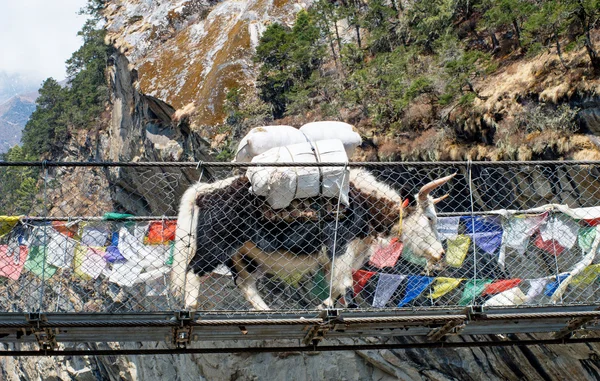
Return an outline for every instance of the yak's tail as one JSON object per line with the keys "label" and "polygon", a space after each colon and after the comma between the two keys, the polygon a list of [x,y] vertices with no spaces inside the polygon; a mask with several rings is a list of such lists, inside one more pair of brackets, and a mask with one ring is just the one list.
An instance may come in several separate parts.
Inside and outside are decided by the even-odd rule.
{"label": "yak's tail", "polygon": [[199,208],[196,203],[197,196],[203,183],[197,183],[186,191],[183,195],[181,200],[177,223],[176,236],[171,274],[171,290],[176,297],[182,297],[184,292],[187,276],[195,276],[195,274],[187,274],[189,263],[195,255],[196,249],[197,228]]}

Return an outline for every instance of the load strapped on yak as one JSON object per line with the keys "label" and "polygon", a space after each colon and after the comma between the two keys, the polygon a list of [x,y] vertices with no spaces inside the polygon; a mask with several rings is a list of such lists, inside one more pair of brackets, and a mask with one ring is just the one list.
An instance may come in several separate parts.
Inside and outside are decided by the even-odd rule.
{"label": "load strapped on yak", "polygon": [[[309,165],[319,163],[347,163],[357,146],[361,144],[361,139],[350,124],[330,121],[307,123],[299,129],[289,126],[270,126],[254,128],[240,142],[234,161],[260,163],[305,163]],[[337,200],[340,200],[340,213],[348,206],[349,180],[349,171],[347,167],[293,166],[295,167],[250,167],[246,174],[252,186],[252,192],[259,196],[263,196],[272,210],[264,210],[265,216],[269,219],[281,218],[285,220],[300,219],[317,219],[317,214],[310,204],[310,198],[322,197],[326,200],[323,208],[327,216],[337,209]]]}

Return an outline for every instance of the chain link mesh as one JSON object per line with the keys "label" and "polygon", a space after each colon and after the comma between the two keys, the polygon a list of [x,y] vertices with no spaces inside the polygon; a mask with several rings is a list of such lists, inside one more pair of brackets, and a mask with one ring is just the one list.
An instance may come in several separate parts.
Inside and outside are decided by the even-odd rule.
{"label": "chain link mesh", "polygon": [[[115,312],[169,311],[193,308],[202,311],[244,311],[267,308],[283,311],[352,306],[360,309],[429,308],[481,305],[489,307],[600,304],[599,282],[600,164],[546,163],[461,163],[435,165],[419,163],[373,164],[360,168],[335,167],[334,181],[327,183],[332,167],[294,167],[295,177],[283,177],[282,172],[254,171],[257,175],[249,181],[243,168],[211,167],[209,162],[199,166],[94,166],[12,166],[5,162],[0,169],[0,307],[7,312]],[[425,184],[455,173],[454,177],[431,191],[433,200],[446,194],[450,197],[435,204],[437,215],[431,215],[416,195]],[[311,183],[293,182],[317,169],[317,193],[298,198],[288,193],[301,194]],[[189,211],[188,226],[177,225],[181,202]],[[268,196],[257,196],[256,183],[268,184]],[[398,200],[408,200],[408,206],[400,211]],[[201,176],[203,185],[191,187]],[[349,190],[338,186],[348,180]],[[288,206],[273,207],[280,200]],[[325,196],[327,189],[338,197]],[[173,280],[184,286],[178,290]]]}

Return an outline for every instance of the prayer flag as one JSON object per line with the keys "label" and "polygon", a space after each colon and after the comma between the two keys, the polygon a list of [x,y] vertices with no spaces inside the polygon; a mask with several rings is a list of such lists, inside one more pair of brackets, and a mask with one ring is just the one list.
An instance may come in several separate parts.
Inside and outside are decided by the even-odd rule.
{"label": "prayer flag", "polygon": [[548,221],[540,227],[540,235],[544,241],[554,240],[560,244],[563,248],[569,249],[573,247],[577,240],[579,227],[578,222],[567,216],[561,214],[552,216]]}
{"label": "prayer flag", "polygon": [[403,243],[399,241],[395,236],[387,246],[380,246],[375,252],[369,260],[369,264],[378,268],[391,267],[395,266],[402,252],[403,248]]}
{"label": "prayer flag", "polygon": [[530,287],[526,295],[525,302],[528,303],[532,302],[536,298],[541,295],[546,285],[550,280],[547,278],[539,278],[537,279],[530,279],[529,281]]}
{"label": "prayer flag", "polygon": [[555,256],[558,256],[564,252],[565,248],[557,241],[553,239],[545,240],[539,234],[534,243],[537,247]]}
{"label": "prayer flag", "polygon": [[486,286],[481,295],[488,295],[501,293],[505,291],[513,288],[519,285],[523,281],[520,279],[508,279],[504,280],[499,280],[489,284]]}
{"label": "prayer flag", "polygon": [[51,277],[56,273],[57,269],[56,267],[46,263],[45,259],[46,255],[46,246],[31,246],[29,249],[29,255],[25,263],[24,267],[35,275],[42,278],[47,279]]}
{"label": "prayer flag", "polygon": [[82,246],[77,246],[75,251],[74,270],[75,275],[85,280],[96,279],[104,270],[106,266],[106,262],[104,258],[105,248],[99,247],[95,248]]}
{"label": "prayer flag", "polygon": [[0,237],[4,236],[12,230],[20,220],[21,217],[17,216],[0,216]]}
{"label": "prayer flag", "polygon": [[14,246],[8,245],[0,245],[0,276],[6,277],[13,280],[17,280],[19,278],[27,258],[28,253],[28,249],[26,246],[18,245]]}
{"label": "prayer flag", "polygon": [[159,244],[165,244],[175,239],[175,236],[177,221],[155,221],[151,222],[148,231],[148,235],[145,241],[146,244],[156,245]]}
{"label": "prayer flag", "polygon": [[449,265],[457,268],[461,267],[466,257],[471,241],[470,237],[467,235],[460,235],[455,238],[447,240],[447,248],[445,258],[446,261]]}
{"label": "prayer flag", "polygon": [[435,299],[441,297],[445,295],[456,288],[464,279],[460,278],[437,277],[433,286],[433,290],[431,294],[431,298]]}
{"label": "prayer flag", "polygon": [[363,290],[366,285],[368,280],[374,275],[375,275],[375,272],[368,271],[364,270],[355,270],[357,271],[353,271],[352,275],[354,284],[354,296],[357,296]]}
{"label": "prayer flag", "polygon": [[526,299],[526,296],[519,287],[514,287],[498,294],[487,300],[483,305],[487,307],[498,306],[505,306],[520,305],[524,303]]}
{"label": "prayer flag", "polygon": [[325,301],[329,296],[329,282],[325,279],[325,275],[323,271],[319,269],[315,274],[313,278],[313,286],[310,292],[317,297],[321,301]]}
{"label": "prayer flag", "polygon": [[594,264],[589,266],[588,266],[580,273],[574,276],[570,284],[577,287],[586,287],[590,285],[599,277],[600,273],[600,264]]}
{"label": "prayer flag", "polygon": [[467,305],[473,301],[476,297],[481,295],[483,291],[492,281],[485,279],[470,279],[466,284],[462,295],[458,303],[460,305]]}
{"label": "prayer flag", "polygon": [[578,244],[582,251],[587,252],[592,249],[592,245],[596,235],[596,227],[587,227],[579,229],[578,240]]}
{"label": "prayer flag", "polygon": [[564,274],[560,274],[556,277],[556,281],[551,282],[547,284],[544,293],[547,296],[551,297],[558,288],[563,281],[571,274],[567,273],[562,273]]}
{"label": "prayer flag", "polygon": [[533,233],[537,230],[546,219],[548,215],[548,212],[535,216],[519,215],[509,218],[504,225],[504,229],[505,233],[503,239],[506,246],[514,249],[521,255],[525,253],[529,239]]}
{"label": "prayer flag", "polygon": [[432,283],[434,278],[431,277],[421,276],[408,275],[406,289],[404,298],[398,303],[398,307],[402,307],[409,303],[417,297]]}
{"label": "prayer flag", "polygon": [[458,230],[460,219],[462,217],[439,217],[437,221],[437,227],[439,235],[442,240],[455,238],[458,234]]}
{"label": "prayer flag", "polygon": [[373,307],[382,308],[386,305],[400,284],[406,277],[405,275],[387,274],[381,273],[378,280],[373,301]]}

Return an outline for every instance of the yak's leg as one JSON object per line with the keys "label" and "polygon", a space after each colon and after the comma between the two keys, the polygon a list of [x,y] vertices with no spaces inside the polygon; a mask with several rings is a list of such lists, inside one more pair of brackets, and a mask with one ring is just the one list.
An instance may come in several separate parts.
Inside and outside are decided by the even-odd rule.
{"label": "yak's leg", "polygon": [[352,269],[356,258],[354,245],[350,244],[342,255],[336,257],[333,263],[333,277],[331,285],[331,297],[327,299],[323,302],[321,307],[329,308],[334,306],[335,302],[340,296],[344,296],[347,308],[356,308],[357,306],[354,301],[353,288]]}
{"label": "yak's leg", "polygon": [[198,307],[198,300],[200,291],[201,281],[201,277],[190,271],[187,273],[185,287],[184,291],[185,295],[185,309],[192,310],[196,310]]}
{"label": "yak's leg", "polygon": [[255,310],[271,310],[260,295],[256,284],[259,271],[257,267],[252,260],[245,257],[238,252],[232,258],[235,269],[236,277],[236,283],[238,287],[242,292],[246,300],[252,305]]}

